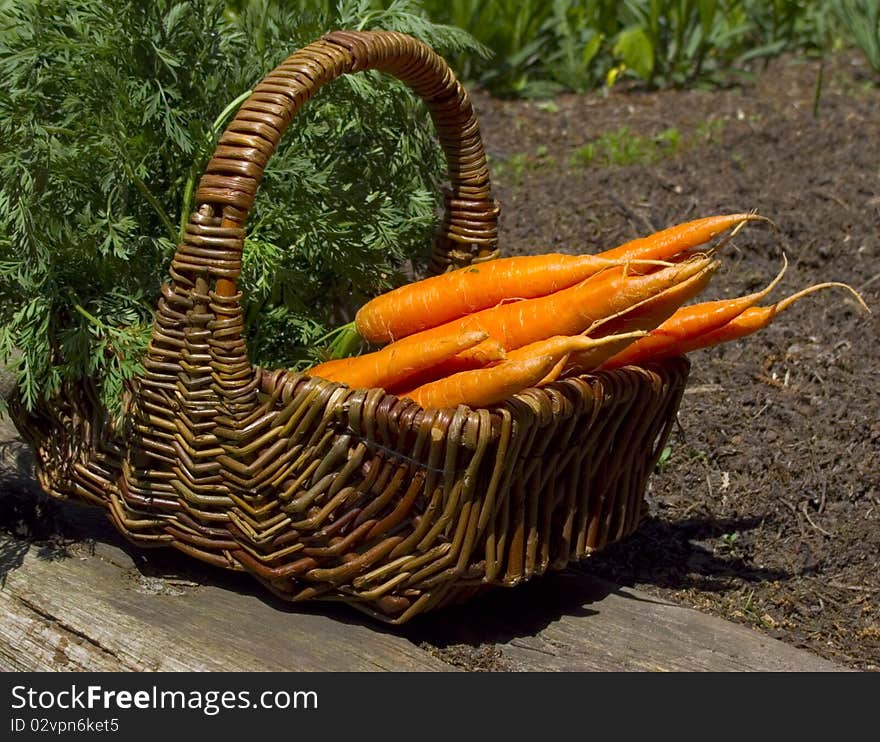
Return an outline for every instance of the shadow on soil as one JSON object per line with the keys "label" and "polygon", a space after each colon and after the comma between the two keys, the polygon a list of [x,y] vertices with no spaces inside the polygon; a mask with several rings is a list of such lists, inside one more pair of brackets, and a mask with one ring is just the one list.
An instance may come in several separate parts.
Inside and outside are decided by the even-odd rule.
{"label": "shadow on soil", "polygon": [[[757,568],[742,559],[715,554],[694,544],[694,540],[736,530],[744,532],[760,523],[759,519],[745,518],[715,521],[701,518],[675,522],[648,521],[645,525],[647,529],[583,563],[510,589],[495,589],[463,606],[455,606],[433,615],[429,614],[415,620],[403,630],[415,641],[425,641],[437,647],[465,644],[475,646],[490,643],[503,643],[522,636],[532,636],[563,616],[590,616],[598,613],[601,606],[591,607],[611,593],[634,600],[642,599],[620,589],[621,585],[650,582],[667,587],[684,588],[697,584],[706,589],[706,583],[715,584],[715,589],[722,590],[724,578],[735,578],[752,582],[789,579],[792,575],[779,571]],[[656,544],[683,544],[682,551],[659,548]],[[643,551],[655,543],[651,557]],[[646,574],[644,560],[648,560],[650,572]],[[614,574],[614,582],[604,579],[610,574]],[[641,566],[632,567],[633,560]]]}
{"label": "shadow on soil", "polygon": [[0,441],[0,530],[13,537],[0,540],[0,587],[4,582],[7,574],[20,566],[31,544],[36,544],[38,558],[52,560],[67,557],[64,539],[58,537],[63,528],[57,505],[42,492],[32,473],[32,456],[20,440]]}

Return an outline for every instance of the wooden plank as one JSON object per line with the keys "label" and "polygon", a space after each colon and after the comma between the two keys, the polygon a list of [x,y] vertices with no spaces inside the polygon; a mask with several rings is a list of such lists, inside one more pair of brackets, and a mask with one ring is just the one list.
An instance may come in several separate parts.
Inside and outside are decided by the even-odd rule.
{"label": "wooden plank", "polygon": [[[403,638],[373,627],[311,612],[286,612],[271,601],[225,587],[141,575],[126,553],[104,546],[105,558],[76,549],[60,560],[41,558],[38,547],[27,547],[18,566],[8,571],[0,593],[0,610],[5,616],[0,628],[0,664],[6,669],[232,670],[359,671],[388,670],[447,670],[452,668]],[[17,549],[14,538],[1,537],[0,549],[8,553]],[[128,561],[130,569],[120,567]]]}
{"label": "wooden plank", "polygon": [[459,607],[423,626],[424,640],[441,647],[440,656],[455,657],[488,642],[495,644],[495,665],[508,670],[557,671],[840,671],[846,668],[738,624],[651,596],[641,591],[621,587],[589,575],[586,571],[574,569],[550,575],[509,591],[500,591],[483,597],[468,607]]}
{"label": "wooden plank", "polygon": [[27,450],[9,429],[0,426],[0,519],[0,613],[0,670],[78,669],[125,670],[450,670],[455,668],[534,671],[679,670],[841,670],[839,666],[739,625],[593,578],[583,569],[549,575],[511,590],[497,590],[471,603],[422,617],[397,631],[380,626],[348,607],[325,604],[290,606],[275,599],[250,578],[201,565],[172,550],[141,550],[126,543],[97,509],[70,504],[48,508],[50,539],[41,541],[15,521],[19,511],[36,497]]}

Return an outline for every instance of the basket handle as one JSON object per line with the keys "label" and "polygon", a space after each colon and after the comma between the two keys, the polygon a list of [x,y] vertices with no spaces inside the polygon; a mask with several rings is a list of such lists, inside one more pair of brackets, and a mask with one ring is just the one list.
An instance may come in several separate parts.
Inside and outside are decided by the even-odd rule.
{"label": "basket handle", "polygon": [[249,362],[243,333],[244,323],[238,288],[246,220],[269,158],[297,111],[322,85],[343,74],[372,69],[395,75],[424,99],[446,157],[451,189],[446,192],[444,218],[434,244],[431,270],[435,273],[497,256],[497,203],[491,198],[489,172],[477,122],[468,95],[444,60],[425,44],[403,33],[335,31],[298,51],[273,70],[256,87],[225,130],[196,190],[195,205],[170,268],[171,281],[163,286],[142,379],[142,389],[157,411],[167,404],[168,394],[179,394],[192,419],[220,405],[229,415],[246,417],[257,403],[258,374]]}
{"label": "basket handle", "polygon": [[[444,219],[434,243],[430,270],[435,273],[497,256],[497,204],[491,199],[489,173],[477,122],[468,95],[444,60],[425,44],[403,33],[336,31],[294,53],[261,81],[230,122],[204,172],[195,195],[196,206],[209,205],[220,211],[224,227],[243,227],[269,158],[297,111],[322,85],[343,74],[374,69],[395,75],[422,97],[430,111],[447,163],[451,189],[445,193]],[[216,292],[227,297],[236,294],[236,278],[219,278]]]}

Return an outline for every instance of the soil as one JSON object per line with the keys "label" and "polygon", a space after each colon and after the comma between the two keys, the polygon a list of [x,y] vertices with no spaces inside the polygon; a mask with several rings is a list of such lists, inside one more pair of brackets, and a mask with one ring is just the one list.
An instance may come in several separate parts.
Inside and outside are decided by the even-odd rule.
{"label": "soil", "polygon": [[[868,317],[843,290],[820,292],[795,305],[766,330],[736,344],[693,353],[691,375],[665,461],[649,486],[650,516],[636,535],[596,556],[583,569],[751,626],[853,668],[880,670],[880,263],[880,88],[861,58],[845,54],[826,62],[818,110],[814,110],[819,62],[790,58],[777,60],[747,83],[733,89],[650,92],[618,88],[605,95],[565,96],[551,102],[503,101],[476,94],[475,105],[493,167],[495,190],[502,207],[501,244],[505,254],[595,251],[694,217],[755,209],[775,222],[779,231],[751,225],[724,252],[725,263],[709,291],[711,298],[747,293],[767,284],[787,254],[790,265],[775,300],[816,282],[844,281],[858,290],[875,313]],[[620,155],[625,164],[572,164],[572,158],[583,146],[622,129],[646,151]],[[644,143],[672,128],[677,149]]]}

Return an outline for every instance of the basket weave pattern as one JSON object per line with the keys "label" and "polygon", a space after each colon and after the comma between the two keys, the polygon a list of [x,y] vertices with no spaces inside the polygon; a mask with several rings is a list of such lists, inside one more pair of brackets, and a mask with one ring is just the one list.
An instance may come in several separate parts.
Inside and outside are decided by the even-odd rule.
{"label": "basket weave pattern", "polygon": [[36,452],[40,482],[53,496],[78,498],[105,507],[117,528],[136,544],[172,546],[211,564],[250,572],[278,595],[296,601],[317,597],[345,601],[395,624],[493,585],[509,585],[565,565],[633,532],[642,517],[643,492],[680,400],[689,367],[681,358],[649,370],[632,368],[569,379],[523,393],[492,409],[427,410],[376,389],[355,389],[306,375],[257,368],[248,361],[238,281],[246,218],[268,160],[297,111],[321,85],[345,73],[374,68],[398,76],[426,101],[447,159],[450,187],[431,265],[434,272],[497,256],[497,205],[490,196],[488,169],[470,99],[442,59],[425,45],[402,34],[383,32],[334,32],[292,55],[257,86],[222,136],[197,190],[195,209],[162,292],[143,374],[130,388],[127,430],[111,430],[89,384],[67,388],[32,412],[13,404],[17,425]]}

